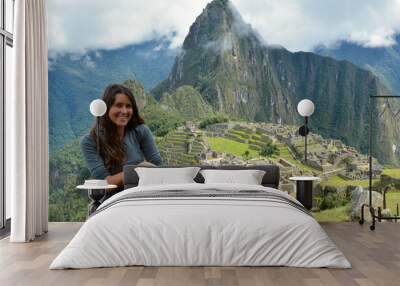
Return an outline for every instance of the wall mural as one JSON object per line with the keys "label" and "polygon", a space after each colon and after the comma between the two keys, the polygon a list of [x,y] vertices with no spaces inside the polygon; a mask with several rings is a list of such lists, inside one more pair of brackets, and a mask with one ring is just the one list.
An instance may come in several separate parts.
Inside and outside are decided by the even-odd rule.
{"label": "wall mural", "polygon": [[[289,177],[306,175],[320,177],[321,181],[314,183],[312,212],[319,221],[344,221],[358,218],[361,204],[367,201],[368,173],[369,114],[372,113],[374,203],[383,205],[382,189],[386,186],[391,186],[385,197],[386,213],[395,213],[400,199],[400,168],[400,134],[399,129],[400,101],[378,99],[369,105],[369,95],[400,94],[400,35],[395,39],[397,43],[389,47],[372,48],[346,42],[333,48],[319,46],[311,52],[291,52],[282,47],[266,45],[257,32],[246,23],[238,11],[227,0],[215,0],[208,4],[192,25],[181,47],[171,50],[167,37],[125,46],[121,48],[89,50],[83,53],[67,53],[49,58],[50,158],[50,221],[85,221],[88,201],[87,194],[74,188],[90,176],[85,166],[79,146],[79,138],[88,132],[95,121],[88,111],[90,101],[100,97],[105,86],[111,83],[123,83],[133,91],[143,118],[154,134],[165,165],[244,165],[277,164],[281,171],[281,189],[295,195],[295,184]],[[304,120],[297,112],[297,103],[304,98],[312,100],[316,110],[308,120],[307,163],[304,159],[304,138],[297,132]]]}

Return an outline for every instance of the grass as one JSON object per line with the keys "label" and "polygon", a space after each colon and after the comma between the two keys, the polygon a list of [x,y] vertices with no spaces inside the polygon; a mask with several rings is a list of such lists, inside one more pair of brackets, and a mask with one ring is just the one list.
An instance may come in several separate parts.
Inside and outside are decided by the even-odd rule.
{"label": "grass", "polygon": [[398,190],[395,191],[393,191],[387,192],[386,196],[387,208],[389,208],[390,209],[392,214],[395,214],[396,212],[396,208],[398,203],[400,209],[400,191]]}
{"label": "grass", "polygon": [[250,138],[251,134],[247,133],[243,131],[232,129],[230,129],[229,132],[230,133],[238,136],[242,138],[240,139],[246,139]]}
{"label": "grass", "polygon": [[328,179],[321,182],[321,185],[326,185],[335,186],[339,187],[348,185],[350,181],[348,181],[338,176],[332,176],[328,178]]}
{"label": "grass", "polygon": [[393,178],[397,178],[400,179],[400,168],[390,168],[386,169],[383,169],[383,174],[387,175]]}
{"label": "grass", "polygon": [[320,222],[329,222],[327,221],[337,222],[350,221],[350,215],[349,217],[350,211],[350,204],[347,204],[347,205],[331,209],[324,210],[319,212],[313,212],[313,215],[316,220]]}
{"label": "grass", "polygon": [[[329,185],[339,187],[343,187],[352,185],[353,186],[357,186],[368,187],[369,185],[369,180],[347,180],[342,178],[338,176],[332,176],[327,180],[325,180],[320,183],[323,185]],[[400,168],[394,169],[396,168],[389,168],[383,170],[383,174],[387,175],[393,178],[397,178],[400,179]],[[374,184],[380,181],[379,179],[373,179],[371,184]]]}
{"label": "grass", "polygon": [[248,144],[242,143],[232,140],[224,138],[214,137],[208,137],[207,140],[209,145],[211,149],[217,152],[224,152],[229,153],[236,156],[242,156],[246,150],[250,151],[249,152],[249,158],[258,158],[259,156],[258,152],[254,150],[250,150]]}
{"label": "grass", "polygon": [[[321,185],[325,186],[326,185],[334,186],[338,187],[353,186],[357,186],[368,187],[369,185],[369,180],[358,180],[360,181],[352,180],[347,180],[342,178],[338,176],[332,176],[328,178],[328,179],[321,182]],[[373,179],[372,183],[374,184],[374,183],[379,181],[379,179]]]}

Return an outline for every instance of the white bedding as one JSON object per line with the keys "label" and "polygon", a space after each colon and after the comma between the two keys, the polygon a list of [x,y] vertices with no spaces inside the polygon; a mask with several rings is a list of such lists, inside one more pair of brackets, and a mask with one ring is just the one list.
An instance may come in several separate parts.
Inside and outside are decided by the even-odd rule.
{"label": "white bedding", "polygon": [[117,199],[135,192],[179,190],[193,190],[204,191],[211,189],[221,191],[260,190],[295,201],[292,197],[278,190],[261,186],[230,184],[192,184],[135,187],[116,194],[101,205],[98,213],[88,219],[72,240],[50,265],[50,269],[105,267],[134,265],[157,266],[186,266],[190,265],[239,266],[280,266],[350,268],[350,264],[316,221],[311,216],[292,206],[281,202],[259,198],[211,197],[154,198],[148,199],[128,200],[113,204]]}

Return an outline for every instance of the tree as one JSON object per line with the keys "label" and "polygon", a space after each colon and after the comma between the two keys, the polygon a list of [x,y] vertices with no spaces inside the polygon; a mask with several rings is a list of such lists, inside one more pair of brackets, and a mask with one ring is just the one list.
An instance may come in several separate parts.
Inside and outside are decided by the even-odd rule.
{"label": "tree", "polygon": [[248,160],[250,159],[250,154],[249,150],[246,150],[242,155],[243,159],[247,161]]}
{"label": "tree", "polygon": [[182,126],[184,124],[184,120],[180,114],[168,111],[163,109],[160,105],[156,104],[147,104],[144,109],[142,113],[146,123],[149,127],[155,136],[165,136],[169,132],[175,130],[178,126]]}
{"label": "tree", "polygon": [[213,117],[207,118],[205,119],[200,122],[199,126],[201,129],[205,129],[207,126],[218,123],[224,123],[229,121],[228,117],[227,117],[223,115],[218,115]]}
{"label": "tree", "polygon": [[275,144],[273,144],[271,140],[270,140],[266,142],[265,145],[262,146],[260,152],[259,150],[259,155],[262,156],[266,157],[270,157],[274,155],[279,155],[280,153],[280,152],[278,148]]}

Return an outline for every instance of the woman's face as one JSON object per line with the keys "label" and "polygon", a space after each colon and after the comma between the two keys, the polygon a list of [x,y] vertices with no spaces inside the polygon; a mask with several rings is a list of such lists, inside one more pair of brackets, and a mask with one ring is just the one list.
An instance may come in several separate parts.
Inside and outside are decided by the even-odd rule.
{"label": "woman's face", "polygon": [[122,93],[117,93],[119,94],[116,94],[114,103],[110,108],[108,112],[108,115],[111,121],[118,126],[123,126],[123,127],[127,125],[132,116],[133,111],[132,104],[128,96]]}

